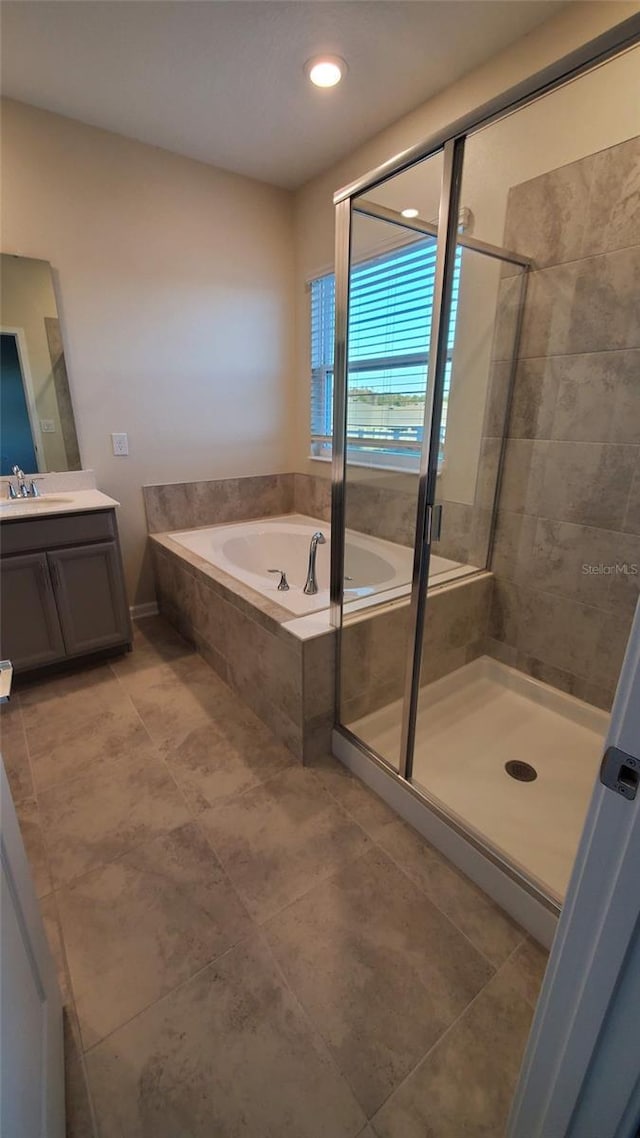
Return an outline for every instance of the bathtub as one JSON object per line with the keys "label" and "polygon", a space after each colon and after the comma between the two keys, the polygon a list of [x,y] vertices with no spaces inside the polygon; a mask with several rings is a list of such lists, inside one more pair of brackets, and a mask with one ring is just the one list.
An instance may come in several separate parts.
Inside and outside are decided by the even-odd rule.
{"label": "bathtub", "polygon": [[[329,609],[330,552],[330,523],[301,515],[291,514],[279,517],[172,532],[168,535],[176,544],[206,560],[298,617]],[[345,604],[360,608],[373,600],[394,599],[408,593],[412,575],[413,549],[348,529],[345,550]],[[443,583],[468,572],[469,567],[447,559],[431,555],[429,586]],[[325,534],[326,544],[318,546],[316,566],[319,592],[312,596],[304,595],[303,588],[306,578],[310,539],[317,530]],[[278,574],[269,574],[270,569],[285,570],[290,587],[289,591],[278,591]]]}

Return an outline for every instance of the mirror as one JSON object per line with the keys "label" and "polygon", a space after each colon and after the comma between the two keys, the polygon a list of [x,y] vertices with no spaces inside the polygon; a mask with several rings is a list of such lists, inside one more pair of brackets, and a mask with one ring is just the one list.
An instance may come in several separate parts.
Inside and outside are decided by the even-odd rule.
{"label": "mirror", "polygon": [[81,463],[50,264],[42,260],[1,254],[0,261],[0,475],[9,475],[16,464],[26,473],[79,470]]}

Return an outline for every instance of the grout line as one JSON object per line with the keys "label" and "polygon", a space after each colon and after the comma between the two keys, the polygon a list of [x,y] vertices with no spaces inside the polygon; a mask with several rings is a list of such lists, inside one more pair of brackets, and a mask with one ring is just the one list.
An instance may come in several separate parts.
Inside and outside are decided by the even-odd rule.
{"label": "grout line", "polygon": [[[312,882],[301,893],[290,899],[277,909],[260,919],[250,914],[258,929],[262,930],[267,923],[280,916],[291,907],[309,895],[313,890],[329,881],[345,868],[370,852],[370,846],[365,843],[365,847],[355,854],[346,857],[344,861],[328,870]],[[210,846],[225,872],[228,873],[225,862],[212,838],[206,831],[202,830],[205,839]],[[368,834],[359,824],[355,823],[367,842],[371,840]],[[341,811],[349,821],[356,822],[341,806]],[[233,884],[244,905],[246,905],[239,887]],[[234,800],[248,793],[248,789],[234,796]],[[322,789],[326,789],[318,778],[314,775],[314,779]],[[219,808],[224,809],[224,802]],[[277,773],[272,778],[278,777]],[[330,798],[334,797],[328,793]]]}
{"label": "grout line", "polygon": [[331,1045],[290,983],[286,974],[270,944],[268,939],[262,928],[259,928],[259,935],[278,974],[283,985],[300,1011],[303,1018],[310,1030],[312,1037],[320,1041],[327,1058],[340,1079],[349,1089],[355,1102],[365,1118],[365,1126],[358,1132],[358,1136],[364,1131],[369,1120],[368,1115],[364,1107],[360,1102],[350,1079],[339,1065]]}
{"label": "grout line", "polygon": [[[429,901],[448,922],[455,928],[492,969],[495,975],[504,962],[499,965],[486,956],[484,952],[479,948],[449,914],[445,912],[434,898],[428,892],[425,887],[417,882],[408,872],[404,865],[400,862],[382,846],[378,838],[362,827],[360,823],[357,823],[364,831],[378,850],[380,850]],[[499,915],[510,921],[511,919],[484,891],[479,889],[466,875],[461,874],[465,882],[469,887],[478,889],[482,896],[486,900],[488,905],[493,906],[497,910]],[[445,867],[453,872],[458,872],[455,867],[416,831],[410,827],[413,833],[441,859]],[[405,822],[398,814],[395,819],[376,827],[376,833],[380,833],[386,826]],[[366,790],[370,789],[356,776],[351,773],[348,777],[352,778]],[[344,805],[343,808],[356,823],[356,818]],[[339,802],[338,798],[329,790],[328,792]],[[523,939],[526,939],[526,933],[523,932]],[[516,922],[512,922],[519,928]],[[378,799],[383,802],[382,798]],[[521,941],[517,947],[523,942]]]}
{"label": "grout line", "polygon": [[224,951],[197,968],[192,974],[184,978],[168,991],[163,993],[120,1024],[113,1028],[105,1035],[82,1052],[85,1057],[90,1055],[118,1032],[126,1028],[141,1016],[145,1014],[158,1005],[164,1003],[178,991],[194,980],[212,966],[220,963],[227,955],[236,950],[239,946],[251,941],[251,939],[256,937],[258,929],[251,929],[251,931],[227,947]]}
{"label": "grout line", "polygon": [[476,1003],[495,979],[500,969],[485,982],[476,994],[429,1048],[425,1052],[411,1070],[389,1094],[377,1109],[369,1121],[371,1122],[387,1103],[398,1094],[403,1087],[430,1056],[441,1044]]}
{"label": "grout line", "polygon": [[[376,841],[377,847],[391,862],[429,901],[440,914],[466,940],[469,945],[485,962],[491,968],[494,976],[502,965],[498,965],[492,960],[472,941],[470,937],[427,891],[424,887],[415,880],[401,863],[382,846]],[[469,885],[474,885],[469,879],[465,878]],[[499,911],[499,915],[503,916],[503,911],[496,907]],[[448,869],[451,863],[446,863]],[[486,902],[491,903],[488,897]]]}

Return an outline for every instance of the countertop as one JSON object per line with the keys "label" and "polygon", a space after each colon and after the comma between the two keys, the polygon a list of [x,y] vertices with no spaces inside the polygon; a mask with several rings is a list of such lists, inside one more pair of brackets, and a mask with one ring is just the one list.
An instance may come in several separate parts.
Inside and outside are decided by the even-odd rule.
{"label": "countertop", "polygon": [[71,489],[58,492],[44,492],[41,497],[13,500],[6,498],[0,500],[0,522],[36,517],[58,515],[114,508],[120,503],[97,489]]}

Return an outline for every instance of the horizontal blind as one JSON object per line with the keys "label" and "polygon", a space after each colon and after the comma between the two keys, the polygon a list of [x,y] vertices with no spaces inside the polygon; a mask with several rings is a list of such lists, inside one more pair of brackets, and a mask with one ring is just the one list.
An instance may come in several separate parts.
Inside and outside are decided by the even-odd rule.
{"label": "horizontal blind", "polygon": [[[311,429],[312,441],[332,435],[333,376],[333,364],[335,325],[335,274],[328,274],[311,281]],[[319,444],[318,453],[328,449],[330,454],[330,444]]]}
{"label": "horizontal blind", "polygon": [[[350,287],[347,431],[349,446],[371,455],[415,454],[417,463],[422,437],[435,281],[437,245],[435,238],[427,238],[353,267]],[[331,409],[333,390],[333,348],[335,285],[333,274],[312,281],[311,326],[312,381],[311,418],[312,437],[319,441],[331,434]],[[461,249],[456,255],[448,345],[449,359],[446,367],[442,438],[445,425],[460,281]]]}

